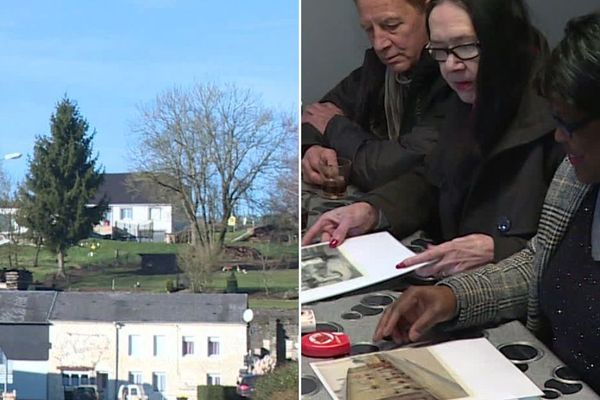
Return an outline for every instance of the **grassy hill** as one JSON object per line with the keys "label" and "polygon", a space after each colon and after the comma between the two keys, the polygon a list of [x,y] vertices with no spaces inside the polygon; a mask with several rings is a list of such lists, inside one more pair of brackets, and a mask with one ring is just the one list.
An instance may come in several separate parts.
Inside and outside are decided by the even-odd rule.
{"label": "grassy hill", "polygon": [[[9,253],[11,253],[13,267],[29,269],[33,274],[35,283],[47,286],[54,284],[58,289],[87,291],[99,290],[166,292],[166,280],[183,280],[183,274],[142,274],[140,269],[141,261],[140,253],[176,253],[185,244],[144,243],[89,239],[82,242],[68,250],[65,260],[67,277],[66,281],[52,281],[56,270],[56,257],[43,248],[40,254],[37,267],[32,267],[35,251],[35,247],[23,245],[11,250],[8,245],[0,246],[1,267],[9,268]],[[297,308],[297,300],[287,300],[283,298],[286,293],[297,292],[298,284],[298,269],[272,269],[268,271],[249,271],[245,273],[236,273],[239,291],[250,293],[251,308]],[[298,243],[280,244],[273,244],[261,242],[242,242],[235,245],[257,248],[266,257],[280,259],[283,254],[290,261],[298,258]],[[212,281],[208,291],[223,292],[229,273],[215,272],[212,277]],[[270,296],[266,296],[264,289],[266,280],[269,290]]]}

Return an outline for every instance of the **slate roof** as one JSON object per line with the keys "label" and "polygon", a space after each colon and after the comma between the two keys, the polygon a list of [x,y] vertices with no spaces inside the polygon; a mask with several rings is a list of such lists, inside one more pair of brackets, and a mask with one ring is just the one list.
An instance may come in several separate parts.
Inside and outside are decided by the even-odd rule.
{"label": "slate roof", "polygon": [[214,294],[168,293],[161,294],[114,292],[62,292],[40,291],[0,291],[0,324],[46,324],[52,321],[150,322],[242,323],[242,313],[247,307],[247,294]]}
{"label": "slate roof", "polygon": [[46,291],[0,291],[0,324],[44,324],[48,323],[48,317],[54,300],[58,292]]}
{"label": "slate roof", "polygon": [[181,322],[212,323],[243,323],[242,314],[247,307],[247,294],[212,294],[170,293],[160,294],[109,292],[60,292],[50,316],[51,321],[77,321],[126,322],[166,322],[170,323]]}
{"label": "slate roof", "polygon": [[166,204],[165,200],[158,196],[150,183],[143,183],[134,181],[135,174],[131,173],[105,173],[103,183],[98,190],[97,194],[92,203],[96,205],[105,193],[109,200],[109,204]]}

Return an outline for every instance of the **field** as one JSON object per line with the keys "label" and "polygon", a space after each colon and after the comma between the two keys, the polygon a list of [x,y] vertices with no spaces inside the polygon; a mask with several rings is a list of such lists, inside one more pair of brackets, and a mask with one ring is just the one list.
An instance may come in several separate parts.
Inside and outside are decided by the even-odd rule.
{"label": "field", "polygon": [[[55,256],[43,248],[40,253],[37,267],[32,267],[35,251],[34,246],[20,246],[11,250],[5,245],[0,247],[0,266],[9,268],[9,253],[11,253],[13,267],[29,269],[33,274],[35,284],[43,286],[54,286],[68,290],[79,290],[83,291],[104,290],[165,292],[168,279],[174,282],[184,279],[184,274],[142,274],[140,268],[141,258],[139,253],[176,253],[183,244],[143,243],[93,239],[83,241],[69,250],[65,259],[67,279],[63,281],[52,281],[57,268]],[[298,291],[298,269],[272,269],[264,272],[260,270],[236,274],[238,282],[238,291],[250,294],[250,306],[256,308],[297,308],[297,300],[287,300],[283,298]],[[277,244],[247,242],[238,245],[256,248],[268,258],[285,256],[287,260],[297,260],[298,248],[297,243]],[[221,292],[225,289],[228,273],[219,272],[214,272],[208,292]],[[265,285],[269,290],[269,297],[265,291]]]}

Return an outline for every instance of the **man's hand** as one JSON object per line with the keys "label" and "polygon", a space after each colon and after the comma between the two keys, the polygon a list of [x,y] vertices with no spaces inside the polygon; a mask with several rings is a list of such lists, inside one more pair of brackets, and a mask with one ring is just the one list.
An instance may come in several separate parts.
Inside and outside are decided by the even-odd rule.
{"label": "man's hand", "polygon": [[323,182],[319,169],[322,162],[326,165],[337,165],[337,155],[335,150],[317,145],[310,146],[305,153],[301,163],[302,173],[303,180],[307,183],[317,185],[321,185]]}
{"label": "man's hand", "polygon": [[309,245],[319,234],[324,242],[329,241],[330,247],[334,248],[341,244],[347,236],[353,236],[365,233],[374,229],[378,221],[378,210],[367,202],[359,202],[346,206],[337,208],[323,214],[306,233],[303,238],[302,245]]}
{"label": "man's hand", "polygon": [[324,103],[314,103],[307,106],[302,113],[301,120],[302,123],[308,123],[312,125],[324,136],[328,124],[333,117],[337,115],[344,115],[341,109],[334,104],[329,102]]}
{"label": "man's hand", "polygon": [[406,268],[421,263],[431,263],[424,267],[417,269],[416,273],[421,276],[428,276],[445,277],[471,269],[476,268],[493,261],[494,249],[494,242],[492,237],[484,234],[471,234],[466,236],[457,238],[439,245],[429,245],[427,250],[412,257],[408,258],[398,265],[398,268]]}
{"label": "man's hand", "polygon": [[457,305],[457,300],[451,288],[441,285],[439,286],[413,286],[404,291],[396,301],[386,309],[375,330],[373,337],[374,342],[380,340],[390,335],[396,343],[404,343],[417,341],[436,324],[452,319],[456,313]]}

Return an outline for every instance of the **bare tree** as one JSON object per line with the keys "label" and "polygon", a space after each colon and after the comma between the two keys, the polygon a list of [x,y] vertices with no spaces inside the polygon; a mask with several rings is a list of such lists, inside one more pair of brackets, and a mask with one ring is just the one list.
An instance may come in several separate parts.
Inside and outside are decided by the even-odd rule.
{"label": "bare tree", "polygon": [[223,246],[228,219],[239,202],[260,198],[260,194],[270,182],[296,137],[296,120],[290,116],[276,112],[264,106],[259,97],[249,90],[241,89],[234,85],[197,84],[189,89],[175,88],[159,94],[152,104],[140,108],[139,118],[133,128],[140,138],[132,152],[134,164],[144,177],[175,194],[190,224],[192,244],[204,247],[206,251],[219,251]]}
{"label": "bare tree", "polygon": [[273,184],[274,190],[270,191],[268,198],[266,203],[268,207],[268,212],[276,216],[283,224],[291,227],[297,230],[298,226],[299,188],[298,161],[297,154],[292,152],[282,164],[282,168],[278,172],[274,179]]}
{"label": "bare tree", "polygon": [[217,269],[227,229],[227,220],[242,201],[249,207],[255,202],[265,202],[267,192],[286,155],[296,148],[296,119],[265,107],[255,93],[231,85],[199,84],[187,89],[175,88],[161,93],[151,104],[140,108],[140,115],[133,129],[140,137],[132,152],[134,164],[143,178],[162,188],[164,195],[175,200],[175,206],[182,210],[189,224],[192,246],[179,253],[180,263],[195,291],[202,291],[209,282],[211,273]]}
{"label": "bare tree", "polygon": [[11,268],[20,266],[18,259],[20,247],[20,232],[17,231],[16,216],[17,205],[16,204],[16,195],[12,192],[13,184],[9,176],[5,173],[4,169],[0,166],[0,239],[4,241],[9,240],[3,245],[7,247],[8,266]]}
{"label": "bare tree", "polygon": [[0,197],[4,198],[6,195],[10,193],[11,187],[10,179],[9,178],[1,164],[0,165]]}
{"label": "bare tree", "polygon": [[259,259],[260,266],[261,272],[261,281],[264,292],[266,296],[270,296],[272,294],[273,274],[272,272],[280,268],[284,268],[287,264],[287,258],[285,255],[281,255],[274,257],[269,257],[264,254],[269,251],[270,246],[268,243],[260,254]]}
{"label": "bare tree", "polygon": [[[13,219],[12,213],[10,211],[10,196],[11,186],[10,181],[1,164],[0,165],[0,208],[2,209],[0,215],[0,240],[5,241],[6,239],[10,239],[10,235]],[[9,247],[8,258],[9,267],[12,267],[12,252]]]}
{"label": "bare tree", "polygon": [[219,262],[218,258],[219,252],[211,246],[191,245],[180,249],[177,257],[179,265],[185,273],[191,290],[195,293],[204,292],[212,281],[212,275],[219,267]]}

